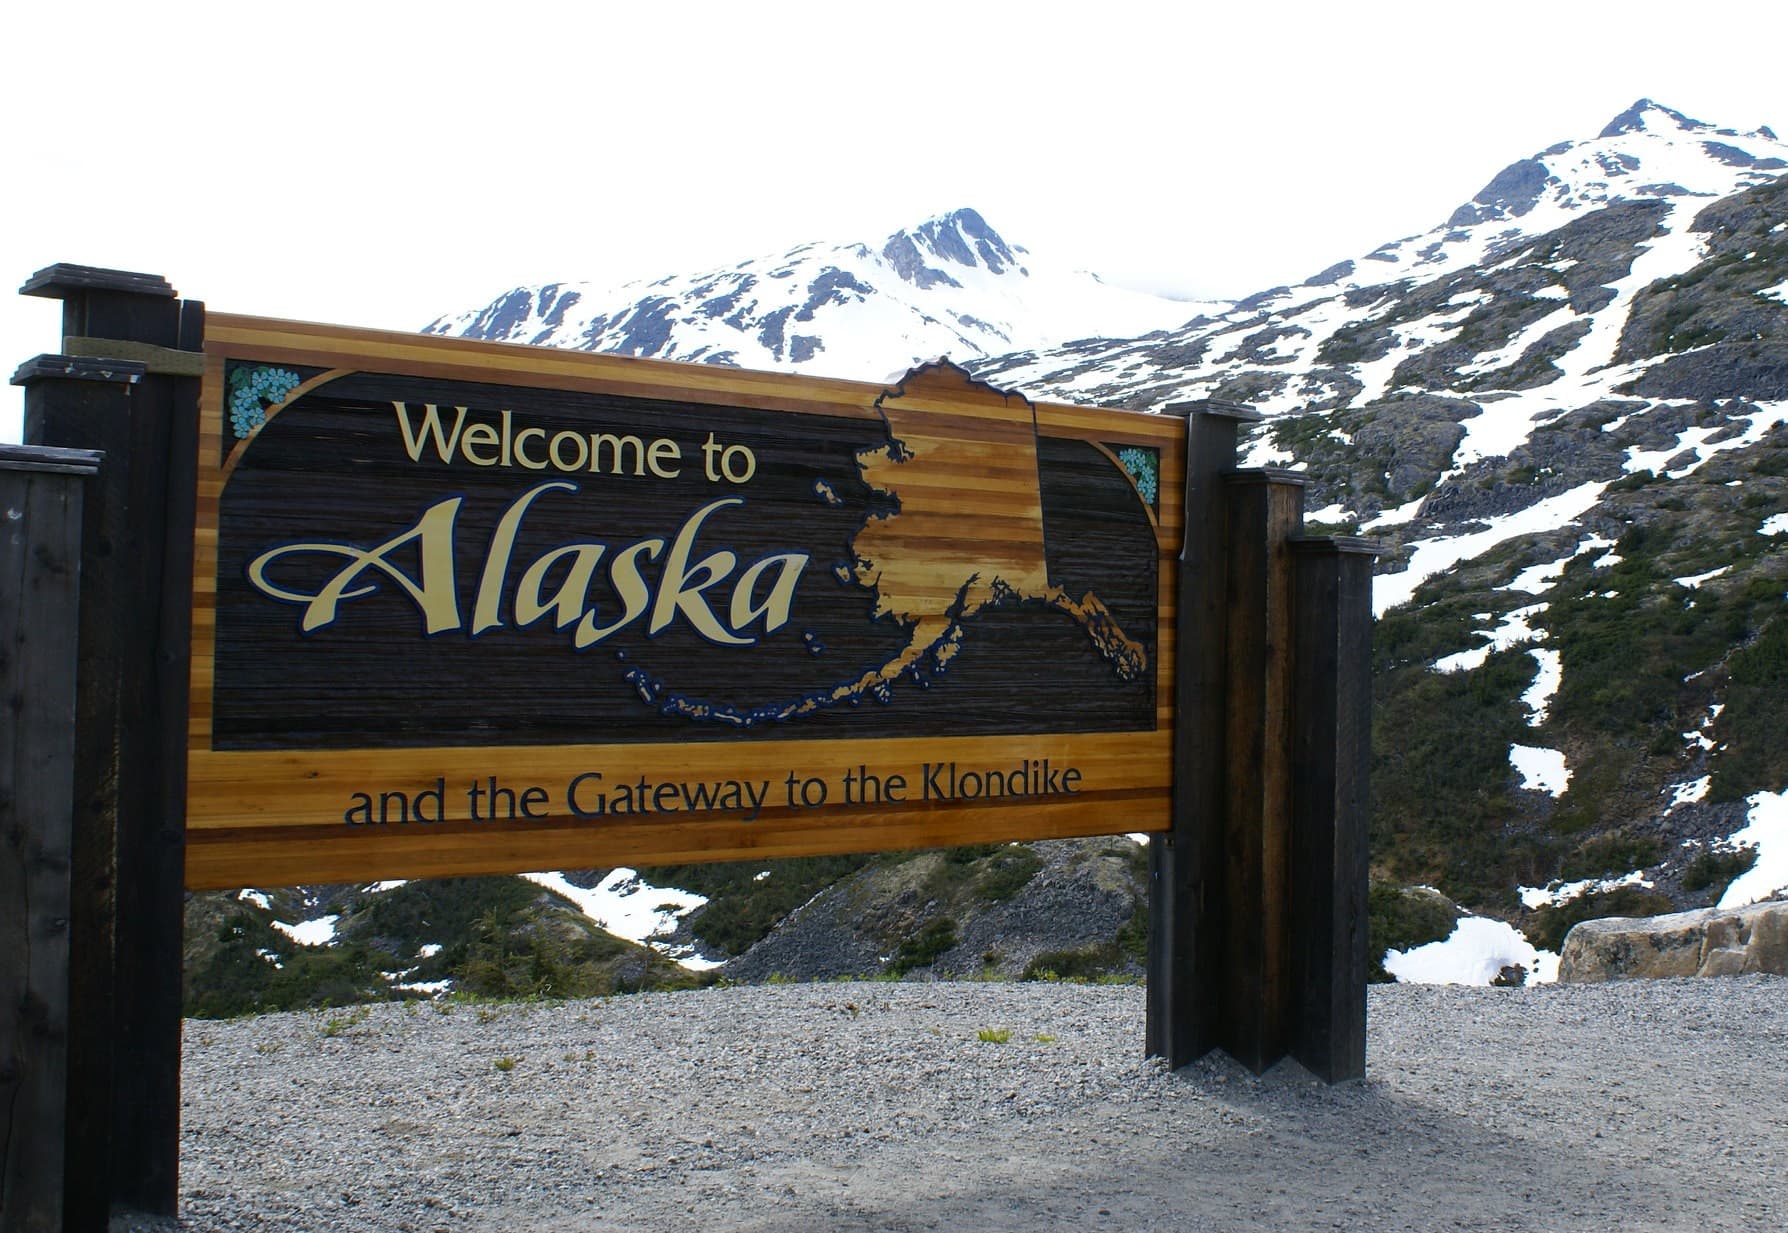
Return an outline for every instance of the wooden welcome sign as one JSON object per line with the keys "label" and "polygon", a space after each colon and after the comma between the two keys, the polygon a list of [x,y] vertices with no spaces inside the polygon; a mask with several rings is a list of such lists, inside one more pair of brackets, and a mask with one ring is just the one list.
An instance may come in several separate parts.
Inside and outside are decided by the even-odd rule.
{"label": "wooden welcome sign", "polygon": [[35,888],[0,901],[0,932],[38,939],[0,968],[16,1012],[0,1021],[0,1178],[40,1179],[5,1199],[33,1227],[103,1230],[112,1202],[170,1215],[176,1210],[184,890],[800,855],[1151,831],[1146,1050],[1178,1067],[1220,1046],[1258,1073],[1289,1053],[1331,1082],[1364,1073],[1371,543],[1302,536],[1302,477],[1237,468],[1237,432],[1253,412],[1210,400],[1155,415],[1031,403],[940,362],[884,386],[212,314],[154,275],[57,264],[22,288],[63,302],[62,349],[21,366],[28,451],[0,473],[14,489],[39,575],[20,645],[78,646],[79,657],[0,657],[0,684],[54,721],[14,727],[28,842],[0,850],[0,880]]}
{"label": "wooden welcome sign", "polygon": [[880,386],[210,314],[199,422],[186,883],[196,888],[769,857],[1165,829],[1172,792],[1173,577],[1181,534],[1184,421],[1030,403],[942,362]]}

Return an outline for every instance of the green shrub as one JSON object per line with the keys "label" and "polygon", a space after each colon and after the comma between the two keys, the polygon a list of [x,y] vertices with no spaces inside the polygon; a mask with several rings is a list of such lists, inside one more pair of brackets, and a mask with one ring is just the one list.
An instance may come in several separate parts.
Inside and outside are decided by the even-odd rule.
{"label": "green shrub", "polygon": [[1021,976],[1026,981],[1046,980],[1089,981],[1122,969],[1126,966],[1126,956],[1116,943],[1104,943],[1069,949],[1041,952],[1028,963]]}
{"label": "green shrub", "polygon": [[1393,948],[1402,951],[1447,938],[1452,933],[1459,914],[1444,898],[1430,892],[1383,883],[1375,883],[1369,886],[1367,908],[1368,919],[1369,981],[1384,983],[1393,979],[1383,966],[1385,952]]}
{"label": "green shrub", "polygon": [[1584,841],[1561,864],[1558,876],[1567,881],[1618,876],[1634,870],[1644,869],[1663,861],[1666,849],[1663,840],[1657,836],[1623,829],[1597,834]]}
{"label": "green shrub", "polygon": [[1713,898],[1717,900],[1731,883],[1754,867],[1759,850],[1751,847],[1740,847],[1732,850],[1702,849],[1684,869],[1680,881],[1683,890],[1693,892],[1713,888]]}
{"label": "green shrub", "polygon": [[896,976],[930,966],[937,958],[957,945],[958,939],[955,922],[950,917],[936,917],[924,925],[917,934],[904,940],[892,960],[887,965],[884,971]]}
{"label": "green shrub", "polygon": [[986,866],[975,884],[976,891],[982,899],[991,902],[1003,902],[1012,899],[1025,887],[1042,867],[1043,862],[1032,847],[1020,845],[1009,845],[1000,848],[988,857]]}

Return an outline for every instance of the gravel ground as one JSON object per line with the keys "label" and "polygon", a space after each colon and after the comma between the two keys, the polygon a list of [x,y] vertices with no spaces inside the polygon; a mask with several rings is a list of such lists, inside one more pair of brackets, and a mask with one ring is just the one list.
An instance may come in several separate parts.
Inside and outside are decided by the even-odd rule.
{"label": "gravel ground", "polygon": [[872,983],[743,987],[552,1005],[439,1004],[187,1024],[181,1221],[115,1220],[114,1229],[372,1231],[497,1230],[1240,1230],[1768,1230],[1788,1225],[1788,978],[1747,977],[1508,990],[1392,986],[1372,990],[1367,1081],[1329,1089],[1291,1065],[1258,1079],[1218,1058],[1172,1073],[1142,1058],[1143,1000],[1140,986]]}

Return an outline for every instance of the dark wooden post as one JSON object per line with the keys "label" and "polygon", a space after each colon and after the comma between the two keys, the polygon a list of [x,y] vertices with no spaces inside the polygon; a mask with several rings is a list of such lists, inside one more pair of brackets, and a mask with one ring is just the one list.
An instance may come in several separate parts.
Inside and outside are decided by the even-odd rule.
{"label": "dark wooden post", "polygon": [[1371,710],[1370,650],[1372,569],[1379,547],[1372,540],[1346,539],[1294,539],[1295,676],[1293,749],[1297,772],[1291,830],[1290,959],[1293,998],[1288,1036],[1291,1054],[1316,1075],[1330,1082],[1363,1077],[1365,1062],[1367,945],[1366,902],[1368,881],[1367,788]]}
{"label": "dark wooden post", "polygon": [[[110,558],[129,551],[120,545],[126,518],[121,495],[121,457],[87,490],[82,526],[83,579],[78,630],[81,657],[77,678],[71,868],[69,1027],[65,1163],[65,1227],[73,1233],[105,1229],[109,1210],[110,1176],[108,1151],[112,1069],[115,853],[118,764],[119,650],[116,635],[120,580]],[[141,363],[104,364],[46,355],[25,364],[12,379],[25,387],[25,440],[43,442],[43,403],[54,398],[56,418],[79,418],[99,423],[128,420],[132,386],[144,375]]]}
{"label": "dark wooden post", "polygon": [[172,1215],[177,1198],[186,708],[198,374],[202,372],[203,305],[182,302],[159,277],[60,264],[34,274],[21,292],[63,300],[63,352],[26,363],[13,380],[26,388],[25,439],[40,444],[104,450],[108,460],[105,482],[90,493],[85,522],[76,776],[75,898],[71,946],[78,984],[71,989],[70,1118],[67,1169],[70,1230],[102,1229],[112,1204]]}
{"label": "dark wooden post", "polygon": [[0,812],[0,1233],[60,1233],[64,1227],[63,1178],[68,1089],[70,860],[72,853],[78,603],[84,487],[100,463],[94,452],[0,445],[0,679]]}
{"label": "dark wooden post", "polygon": [[1225,873],[1223,1007],[1216,1042],[1257,1074],[1283,1056],[1289,981],[1286,945],[1292,769],[1291,732],[1291,537],[1301,529],[1304,478],[1288,471],[1240,471],[1228,477],[1229,531],[1225,779],[1222,839]]}
{"label": "dark wooden post", "polygon": [[1167,413],[1188,416],[1184,538],[1177,576],[1175,780],[1172,830],[1155,836],[1150,845],[1150,929],[1147,986],[1146,1052],[1178,1068],[1207,1053],[1215,1044],[1222,962],[1219,923],[1223,912],[1222,833],[1224,774],[1226,647],[1226,597],[1220,581],[1225,575],[1229,537],[1224,476],[1235,470],[1238,428],[1261,417],[1241,404],[1209,400],[1168,406]]}

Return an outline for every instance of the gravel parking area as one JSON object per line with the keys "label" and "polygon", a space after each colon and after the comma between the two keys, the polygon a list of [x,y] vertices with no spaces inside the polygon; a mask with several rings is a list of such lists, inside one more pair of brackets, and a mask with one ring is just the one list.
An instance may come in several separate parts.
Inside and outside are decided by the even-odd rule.
{"label": "gravel parking area", "polygon": [[1779,1231],[1788,1219],[1788,978],[1747,977],[1504,990],[1401,986],[1372,989],[1367,1081],[1330,1088],[1289,1065],[1258,1079],[1219,1057],[1172,1074],[1142,1057],[1143,998],[1140,986],[962,983],[767,985],[545,1005],[418,1004],[186,1024],[181,1220],[115,1220],[114,1229],[136,1231],[735,1230],[1624,1230]]}

